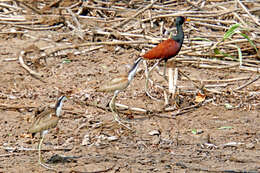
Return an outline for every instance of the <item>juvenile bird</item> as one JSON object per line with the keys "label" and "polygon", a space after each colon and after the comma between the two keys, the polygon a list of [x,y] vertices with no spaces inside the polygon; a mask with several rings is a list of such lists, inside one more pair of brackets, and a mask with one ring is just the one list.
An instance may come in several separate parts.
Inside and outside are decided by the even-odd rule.
{"label": "juvenile bird", "polygon": [[63,103],[66,99],[66,97],[65,96],[61,96],[57,101],[55,107],[53,108],[46,109],[38,115],[35,118],[35,120],[32,125],[29,129],[28,132],[33,134],[31,135],[34,137],[36,133],[40,132],[41,139],[38,146],[38,150],[39,160],[38,159],[39,164],[47,168],[49,168],[41,162],[41,147],[44,137],[48,132],[49,129],[54,128],[56,127],[60,118],[61,111]]}
{"label": "juvenile bird", "polygon": [[120,122],[120,118],[116,109],[115,104],[116,98],[119,93],[127,88],[133,79],[135,75],[139,65],[142,60],[142,58],[138,58],[134,63],[127,75],[119,76],[106,83],[102,84],[96,91],[101,92],[114,92],[114,95],[111,100],[109,104],[110,110],[112,111],[115,121],[116,121],[120,124],[124,125],[126,128],[127,126]]}

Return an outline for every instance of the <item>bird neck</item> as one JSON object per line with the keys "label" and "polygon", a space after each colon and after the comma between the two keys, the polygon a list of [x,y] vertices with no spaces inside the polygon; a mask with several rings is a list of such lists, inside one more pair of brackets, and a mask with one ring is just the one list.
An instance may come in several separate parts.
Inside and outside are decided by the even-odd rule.
{"label": "bird neck", "polygon": [[176,23],[177,33],[175,36],[172,36],[172,39],[176,41],[181,44],[183,43],[184,38],[184,34],[182,26],[183,25],[177,24]]}
{"label": "bird neck", "polygon": [[138,68],[139,64],[143,59],[142,58],[138,58],[135,62],[131,70],[129,71],[128,76],[128,82],[130,83],[132,79],[133,79]]}
{"label": "bird neck", "polygon": [[67,98],[65,96],[61,96],[58,100],[55,106],[55,110],[56,116],[58,116],[59,118],[63,104],[63,101]]}

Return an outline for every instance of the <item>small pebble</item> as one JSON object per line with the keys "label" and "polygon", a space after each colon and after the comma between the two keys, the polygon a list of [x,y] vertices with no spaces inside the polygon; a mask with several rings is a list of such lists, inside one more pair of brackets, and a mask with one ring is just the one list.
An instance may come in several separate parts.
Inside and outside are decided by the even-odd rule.
{"label": "small pebble", "polygon": [[114,141],[118,140],[118,137],[116,136],[111,136],[106,138],[108,139],[106,140],[110,141]]}
{"label": "small pebble", "polygon": [[249,143],[247,144],[246,145],[246,149],[251,149],[255,148],[255,145],[253,143]]}
{"label": "small pebble", "polygon": [[85,146],[91,144],[90,142],[90,138],[89,134],[87,134],[83,137],[82,144],[81,145]]}
{"label": "small pebble", "polygon": [[160,135],[161,134],[159,130],[153,130],[149,132],[149,135],[153,136],[156,135]]}

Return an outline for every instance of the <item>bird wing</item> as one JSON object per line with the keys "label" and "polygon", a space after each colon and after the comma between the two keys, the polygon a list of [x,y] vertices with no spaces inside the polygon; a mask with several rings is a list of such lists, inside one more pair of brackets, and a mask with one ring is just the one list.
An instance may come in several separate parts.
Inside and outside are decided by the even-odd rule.
{"label": "bird wing", "polygon": [[128,84],[128,81],[127,76],[119,76],[115,78],[110,81],[108,81],[108,82],[101,85],[97,90],[99,92],[112,92],[116,90],[122,90],[126,88]]}
{"label": "bird wing", "polygon": [[52,128],[54,128],[57,124],[59,120],[59,118],[55,115],[55,111],[53,111],[53,108],[52,110],[48,110],[43,112],[38,116],[37,117],[37,118],[28,131],[30,132],[28,133],[35,133]]}
{"label": "bird wing", "polygon": [[155,47],[153,48],[144,55],[142,56],[146,59],[159,59],[163,58],[167,59],[175,56],[180,51],[181,45],[177,42],[172,39],[169,39],[162,42]]}

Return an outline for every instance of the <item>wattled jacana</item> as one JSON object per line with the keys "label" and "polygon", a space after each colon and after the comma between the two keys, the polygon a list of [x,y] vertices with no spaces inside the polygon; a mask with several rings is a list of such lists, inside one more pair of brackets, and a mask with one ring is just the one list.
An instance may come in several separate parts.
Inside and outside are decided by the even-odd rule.
{"label": "wattled jacana", "polygon": [[66,98],[65,96],[61,96],[57,101],[55,107],[53,108],[46,109],[38,115],[36,116],[35,120],[32,125],[27,132],[32,133],[33,138],[36,133],[40,132],[41,139],[39,143],[38,149],[39,161],[38,159],[39,164],[47,168],[50,168],[41,163],[41,147],[44,137],[48,132],[48,130],[57,126],[60,116],[63,103],[64,100],[66,100]]}
{"label": "wattled jacana", "polygon": [[169,39],[162,42],[155,47],[153,48],[143,55],[143,58],[146,60],[160,59],[152,68],[149,72],[148,70],[148,74],[146,79],[145,90],[148,96],[150,96],[148,89],[149,76],[151,72],[154,68],[157,65],[162,61],[164,61],[165,62],[164,67],[164,78],[166,79],[165,75],[166,73],[166,64],[168,60],[168,59],[172,58],[178,54],[181,49],[184,38],[184,33],[182,28],[182,24],[187,20],[188,21],[190,20],[185,18],[186,17],[178,16],[176,20],[177,35],[173,36]]}
{"label": "wattled jacana", "polygon": [[115,121],[119,122],[118,123],[123,125],[128,128],[127,126],[120,122],[120,118],[116,109],[115,104],[116,98],[119,93],[127,88],[131,82],[135,75],[138,68],[138,66],[143,59],[142,58],[138,58],[134,63],[134,64],[130,70],[127,75],[119,76],[104,84],[99,87],[96,91],[101,92],[114,92],[114,95],[111,100],[109,104],[109,106],[113,114]]}

